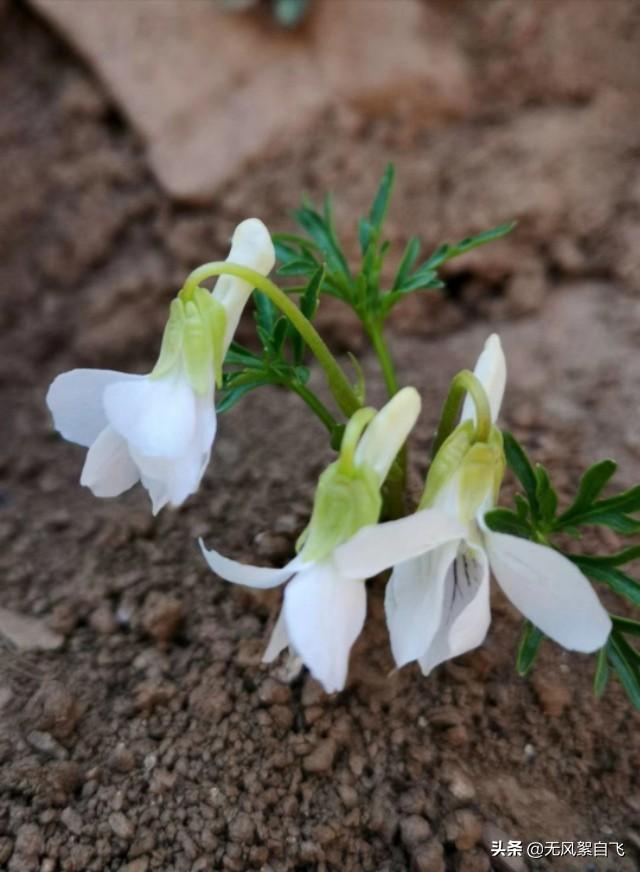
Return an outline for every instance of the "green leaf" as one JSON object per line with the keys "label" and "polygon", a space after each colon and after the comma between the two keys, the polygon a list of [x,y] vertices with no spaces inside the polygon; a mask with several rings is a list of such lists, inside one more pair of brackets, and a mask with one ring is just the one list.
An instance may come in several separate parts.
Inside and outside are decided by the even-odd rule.
{"label": "green leaf", "polygon": [[362,405],[366,405],[366,384],[364,372],[360,364],[355,355],[350,352],[347,352],[349,358],[356,373],[356,383],[352,386],[356,396]]}
{"label": "green leaf", "polygon": [[512,434],[508,432],[503,432],[504,448],[507,464],[523,487],[528,500],[532,516],[535,521],[539,516],[539,509],[537,496],[538,482],[535,472],[523,448]]}
{"label": "green leaf", "polygon": [[379,236],[383,223],[387,213],[394,182],[395,171],[392,163],[388,163],[386,167],[378,190],[371,209],[369,217],[370,224],[378,236]]}
{"label": "green leaf", "polygon": [[408,278],[418,257],[420,250],[420,243],[418,237],[412,237],[408,242],[397,270],[391,290],[394,291],[399,290],[404,284]]}
{"label": "green leaf", "polygon": [[351,276],[350,271],[345,258],[335,236],[332,222],[327,223],[326,214],[331,220],[331,211],[330,206],[325,200],[325,219],[308,205],[304,205],[295,214],[296,220],[316,243],[327,261],[329,269],[336,279],[339,279],[343,291],[347,292]]}
{"label": "green leaf", "polygon": [[526,499],[520,494],[516,493],[514,497],[514,502],[516,506],[516,512],[519,518],[523,521],[527,521],[529,517],[530,513],[529,505]]}
{"label": "green leaf", "polygon": [[624,617],[611,615],[614,628],[621,633],[636,636],[640,636],[640,622]]}
{"label": "green leaf", "polygon": [[500,507],[489,511],[485,515],[485,521],[492,531],[514,535],[523,538],[531,538],[532,531],[528,522],[520,516],[509,509]]}
{"label": "green leaf", "polygon": [[595,500],[610,479],[617,468],[613,460],[607,459],[593,465],[582,477],[576,498],[573,503],[556,521],[555,529],[559,530],[580,525],[597,525],[606,526],[623,535],[631,535],[640,532],[640,520],[630,517],[630,513],[640,512],[640,485],[606,499]]}
{"label": "green leaf", "polygon": [[318,247],[314,241],[306,237],[297,234],[282,232],[272,234],[272,238],[277,256],[279,251],[283,250],[287,250],[291,252],[296,256],[301,256],[297,249],[301,249],[301,253],[313,256],[318,255]]}
{"label": "green leaf", "polygon": [[536,499],[540,516],[542,520],[548,524],[552,522],[555,517],[558,502],[557,495],[552,485],[547,471],[542,465],[538,464],[535,469],[536,481]]}
{"label": "green leaf", "polygon": [[424,266],[431,269],[439,269],[442,265],[450,260],[463,254],[475,248],[500,238],[511,232],[516,225],[516,222],[509,222],[496,227],[472,237],[468,237],[455,244],[446,243],[440,246],[426,262]]}
{"label": "green leaf", "polygon": [[580,559],[587,561],[592,565],[606,567],[614,567],[624,565],[633,561],[640,559],[640,545],[635,545],[609,555],[590,555],[580,556]]}
{"label": "green leaf", "polygon": [[307,275],[313,272],[318,266],[317,262],[313,259],[297,258],[286,263],[277,270],[277,274],[285,276],[290,276]]}
{"label": "green leaf", "polygon": [[[323,264],[317,269],[304,290],[300,299],[300,309],[307,319],[311,321],[314,317],[318,306],[319,295],[325,272]],[[299,365],[303,361],[305,344],[302,336],[290,322],[289,324],[289,334],[291,338],[293,353],[294,364]]]}
{"label": "green leaf", "polygon": [[616,593],[635,605],[640,607],[640,583],[619,569],[603,565],[600,559],[584,555],[567,555],[586,575],[594,580],[605,584]]}
{"label": "green leaf", "polygon": [[622,636],[614,631],[609,638],[608,651],[609,659],[615,670],[626,692],[635,708],[640,710],[640,670],[638,654],[626,641]]}
{"label": "green leaf", "polygon": [[221,398],[216,405],[216,410],[217,414],[222,414],[230,410],[244,395],[257,388],[269,384],[278,384],[271,378],[267,376],[262,379],[257,379],[241,384],[234,388],[228,390],[224,390]]}
{"label": "green leaf", "polygon": [[277,357],[281,355],[283,345],[288,332],[290,328],[290,323],[286,317],[281,316],[275,324],[271,340],[271,347],[274,355]]}
{"label": "green leaf", "polygon": [[359,242],[362,254],[365,255],[369,249],[372,238],[372,229],[371,225],[367,219],[361,218],[358,223],[358,234]]}
{"label": "green leaf", "polygon": [[262,291],[254,290],[253,295],[255,310],[255,318],[257,325],[264,333],[267,337],[271,337],[276,321],[280,314],[272,302]]}
{"label": "green leaf", "polygon": [[412,291],[420,289],[440,289],[445,287],[444,283],[439,279],[435,271],[428,269],[421,269],[412,275],[399,289],[401,293],[406,294]]}
{"label": "green leaf", "polygon": [[582,475],[576,496],[572,504],[563,514],[561,518],[584,511],[590,507],[617,469],[617,464],[612,459],[605,459],[593,465]]}
{"label": "green leaf", "polygon": [[320,290],[324,276],[325,270],[323,265],[319,265],[307,286],[300,299],[300,309],[307,319],[312,320],[317,310]]}
{"label": "green leaf", "polygon": [[252,369],[263,369],[263,359],[236,342],[232,342],[224,361],[226,365],[237,366]]}
{"label": "green leaf", "polygon": [[596,697],[600,698],[603,694],[609,679],[609,673],[608,652],[607,645],[599,650],[597,659],[596,670],[594,677],[593,689]]}
{"label": "green leaf", "polygon": [[589,525],[606,526],[623,535],[633,535],[640,532],[640,521],[630,517],[627,513],[640,511],[640,485],[612,499],[597,501],[588,508],[580,512],[563,514],[557,520],[556,529],[562,529],[566,526]]}
{"label": "green leaf", "polygon": [[516,664],[518,674],[524,677],[531,669],[538,654],[540,645],[544,637],[542,632],[528,620],[525,623],[518,650]]}

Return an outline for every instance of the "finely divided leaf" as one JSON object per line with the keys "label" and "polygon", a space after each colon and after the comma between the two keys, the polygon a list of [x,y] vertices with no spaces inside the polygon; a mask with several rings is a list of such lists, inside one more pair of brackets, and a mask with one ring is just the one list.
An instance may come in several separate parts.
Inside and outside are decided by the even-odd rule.
{"label": "finely divided leaf", "polygon": [[533,468],[523,448],[512,434],[508,432],[503,432],[504,447],[507,464],[522,485],[529,503],[532,516],[536,520],[539,516],[539,511],[537,494],[538,490],[538,481]]}
{"label": "finely divided leaf", "polygon": [[614,630],[611,634],[608,644],[608,651],[609,659],[634,707],[640,710],[640,654],[626,641],[622,635]]}
{"label": "finely divided leaf", "polygon": [[517,657],[516,666],[519,675],[524,676],[529,672],[533,665],[537,656],[541,642],[544,637],[542,632],[528,620],[525,623],[519,646]]}
{"label": "finely divided leaf", "polygon": [[566,555],[587,575],[594,580],[605,584],[616,593],[635,605],[640,607],[640,583],[619,569],[612,566],[606,566],[601,558],[595,558],[583,555]]}
{"label": "finely divided leaf", "polygon": [[598,653],[596,669],[593,686],[594,693],[597,698],[602,696],[608,682],[609,676],[608,649],[605,645]]}
{"label": "finely divided leaf", "polygon": [[504,533],[528,539],[532,537],[532,531],[528,522],[519,515],[509,509],[500,507],[487,512],[484,517],[486,523],[492,531],[497,532]]}
{"label": "finely divided leaf", "polygon": [[446,243],[438,248],[426,262],[424,266],[433,269],[439,269],[442,265],[450,260],[463,254],[475,248],[502,237],[509,233],[515,226],[517,222],[509,222],[496,227],[472,237],[468,237],[455,244]]}

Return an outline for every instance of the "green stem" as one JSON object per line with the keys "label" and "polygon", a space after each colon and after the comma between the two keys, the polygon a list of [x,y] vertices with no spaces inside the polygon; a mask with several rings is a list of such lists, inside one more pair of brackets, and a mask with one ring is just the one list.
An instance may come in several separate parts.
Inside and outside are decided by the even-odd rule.
{"label": "green stem", "polygon": [[398,390],[398,385],[393,362],[387,345],[384,339],[382,331],[382,324],[378,321],[373,321],[365,320],[364,324],[366,331],[370,338],[379,361],[382,372],[389,397],[392,397]]}
{"label": "green stem", "polygon": [[213,276],[226,275],[235,276],[263,292],[291,322],[301,335],[323,369],[330,389],[339,407],[346,417],[350,417],[361,405],[347,378],[324,341],[310,322],[282,290],[265,276],[250,268],[224,261],[208,263],[199,267],[190,274],[184,285],[185,294],[189,296],[200,283]]}
{"label": "green stem", "polygon": [[339,425],[329,410],[314,393],[299,382],[295,381],[287,381],[283,383],[296,393],[309,407],[317,416],[325,426],[332,438]]}
{"label": "green stem", "polygon": [[485,391],[477,377],[470,370],[463,370],[456,375],[452,381],[447,398],[444,405],[435,439],[432,453],[434,457],[441,446],[457,425],[463,402],[466,394],[471,395],[476,411],[476,418],[475,441],[488,441],[492,425],[490,405]]}

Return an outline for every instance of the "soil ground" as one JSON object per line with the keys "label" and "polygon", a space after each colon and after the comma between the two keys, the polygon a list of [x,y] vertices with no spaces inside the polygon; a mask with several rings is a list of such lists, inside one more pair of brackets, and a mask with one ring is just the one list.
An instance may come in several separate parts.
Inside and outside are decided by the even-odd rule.
{"label": "soil ground", "polygon": [[[485,646],[423,678],[414,667],[393,673],[382,613],[383,582],[370,583],[367,630],[354,649],[347,690],[330,698],[306,675],[260,665],[261,651],[278,606],[278,591],[257,595],[223,583],[206,570],[194,542],[199,534],[237,558],[277,565],[288,557],[308,514],[315,478],[330,455],[316,450],[323,434],[295,399],[273,390],[253,394],[224,419],[203,489],[179,512],[150,517],[146,497],[138,488],[117,501],[97,501],[77,484],[83,453],[53,434],[43,397],[57,372],[83,365],[143,371],[152,365],[167,303],[190,267],[224,253],[233,224],[252,213],[283,230],[303,190],[317,197],[333,187],[340,225],[353,250],[353,226],[387,160],[397,162],[398,184],[388,231],[397,249],[416,231],[433,245],[517,216],[521,224],[511,240],[472,257],[452,273],[446,296],[411,300],[393,324],[391,342],[403,380],[422,390],[425,410],[413,443],[414,483],[418,488],[439,403],[451,374],[473,362],[488,331],[500,331],[511,367],[504,422],[551,471],[562,495],[570,495],[583,468],[601,456],[619,459],[618,486],[637,481],[640,366],[638,107],[640,11],[635,2],[564,2],[567,21],[538,11],[548,3],[454,3],[456,36],[477,72],[474,114],[437,130],[413,125],[411,116],[372,120],[336,108],[320,127],[231,181],[210,209],[173,206],[150,175],[142,148],[85,66],[21,4],[0,5],[0,93],[10,95],[0,114],[1,443],[0,565],[3,608],[38,617],[64,639],[56,651],[19,654],[6,646],[0,661],[0,867],[17,872],[68,870],[393,870],[488,872],[491,839],[624,842],[626,857],[542,859],[532,869],[632,871],[640,862],[640,721],[615,683],[599,703],[591,695],[593,661],[546,644],[531,679],[519,679],[513,665],[521,619],[496,591],[493,625]],[[340,349],[362,349],[360,333],[344,314],[329,306],[320,314],[321,327]],[[584,548],[617,544],[595,533]],[[494,869],[528,868],[504,857]],[[365,353],[364,367],[374,382],[375,364]]]}

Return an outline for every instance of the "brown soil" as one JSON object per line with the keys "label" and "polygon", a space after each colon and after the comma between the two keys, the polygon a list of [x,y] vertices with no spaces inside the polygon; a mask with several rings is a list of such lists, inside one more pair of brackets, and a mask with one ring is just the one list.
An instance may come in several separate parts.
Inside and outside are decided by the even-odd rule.
{"label": "brown soil", "polygon": [[[442,129],[423,128],[407,115],[374,121],[336,108],[322,126],[229,184],[212,208],[173,207],[149,174],[142,149],[87,70],[21,5],[0,5],[0,118],[0,219],[2,472],[0,516],[2,607],[43,618],[65,641],[48,654],[3,652],[0,664],[0,867],[17,872],[68,870],[397,870],[487,872],[490,864],[483,839],[623,841],[627,857],[541,860],[530,868],[634,870],[640,859],[640,722],[617,685],[596,703],[590,689],[593,662],[546,644],[531,680],[518,679],[512,664],[521,620],[496,592],[494,625],[483,648],[423,679],[413,667],[391,674],[380,581],[371,583],[368,628],[354,650],[347,690],[329,699],[308,676],[260,666],[261,651],[277,606],[278,592],[258,595],[223,584],[207,571],[193,541],[200,534],[236,557],[276,564],[286,559],[309,511],[314,479],[328,458],[315,444],[323,435],[294,399],[269,390],[253,395],[224,419],[204,488],[182,511],[152,519],[139,489],[116,501],[97,501],[77,485],[83,453],[53,435],[43,396],[54,374],[80,364],[142,371],[152,363],[166,305],[188,268],[223,253],[233,224],[252,213],[283,229],[302,191],[338,190],[337,215],[347,237],[386,160],[396,160],[399,181],[388,231],[397,247],[416,231],[434,243],[519,216],[521,225],[511,240],[467,259],[451,276],[451,292],[444,298],[415,297],[397,316],[392,342],[403,378],[423,391],[425,412],[414,443],[417,486],[441,395],[451,374],[472,362],[488,330],[500,329],[511,366],[505,421],[552,471],[565,496],[586,464],[609,454],[621,460],[620,486],[637,480],[640,310],[638,124],[640,10],[635,2],[466,2],[444,10],[477,71],[474,115]],[[320,320],[329,337],[343,348],[362,344],[350,322],[328,305]],[[616,544],[596,535],[584,547]]]}

